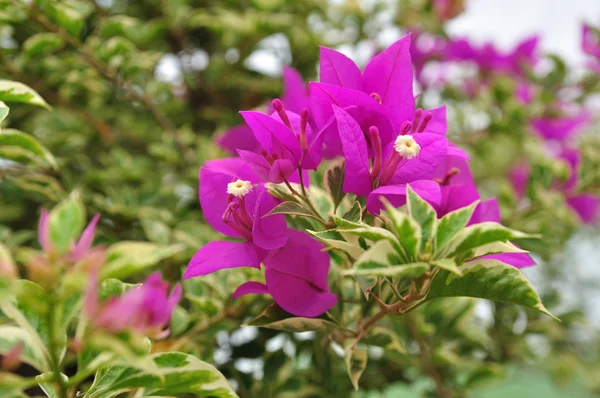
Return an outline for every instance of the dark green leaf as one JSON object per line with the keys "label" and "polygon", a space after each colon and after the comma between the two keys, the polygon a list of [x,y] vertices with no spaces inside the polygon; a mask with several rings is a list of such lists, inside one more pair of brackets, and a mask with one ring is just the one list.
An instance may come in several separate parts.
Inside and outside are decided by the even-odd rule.
{"label": "dark green leaf", "polygon": [[343,186],[345,174],[345,164],[343,161],[334,164],[327,170],[326,174],[325,183],[325,187],[331,196],[332,200],[334,204],[334,209],[337,209],[339,205],[342,201],[345,196],[345,194],[343,190]]}

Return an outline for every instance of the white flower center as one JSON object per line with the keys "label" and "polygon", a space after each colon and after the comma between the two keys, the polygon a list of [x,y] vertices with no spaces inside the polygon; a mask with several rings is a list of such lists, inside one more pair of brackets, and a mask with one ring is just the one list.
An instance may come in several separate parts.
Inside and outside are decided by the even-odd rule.
{"label": "white flower center", "polygon": [[403,157],[407,159],[411,159],[415,157],[419,154],[421,148],[411,135],[399,135],[396,139],[394,145],[394,149]]}
{"label": "white flower center", "polygon": [[244,196],[249,193],[252,189],[252,184],[248,181],[239,179],[233,182],[227,184],[227,193],[239,198]]}

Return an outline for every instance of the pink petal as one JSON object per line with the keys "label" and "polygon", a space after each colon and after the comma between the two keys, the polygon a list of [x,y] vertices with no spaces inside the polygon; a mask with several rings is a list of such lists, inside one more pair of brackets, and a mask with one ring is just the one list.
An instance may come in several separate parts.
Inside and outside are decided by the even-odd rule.
{"label": "pink petal", "polygon": [[404,164],[400,166],[388,185],[404,184],[412,181],[432,179],[438,167],[445,157],[447,152],[448,144],[446,138],[436,134],[426,133],[417,133],[412,136],[421,148],[418,156],[405,162]]}
{"label": "pink petal", "polygon": [[319,290],[308,282],[304,280],[288,274],[282,273],[274,269],[266,268],[265,275],[269,292],[280,307],[293,315],[307,317],[315,317],[322,314],[335,305],[337,301],[337,297],[333,294]]}
{"label": "pink petal", "polygon": [[238,287],[232,295],[232,298],[238,298],[250,294],[270,294],[266,285],[258,282],[253,281],[249,281],[244,283]]}
{"label": "pink petal", "polygon": [[410,44],[411,38],[409,34],[396,42],[379,54],[372,58],[365,68],[363,77],[364,91],[368,93],[376,93],[381,97],[382,103],[395,128],[398,129],[403,121],[412,120],[415,105],[413,93],[413,73],[410,52]]}
{"label": "pink petal", "polygon": [[302,108],[309,108],[309,103],[308,90],[304,83],[301,75],[293,68],[285,66],[283,69],[283,80],[284,90],[282,101],[287,110],[299,113]]}
{"label": "pink petal", "polygon": [[426,111],[432,113],[433,117],[432,118],[427,125],[426,132],[440,135],[445,136],[447,132],[447,125],[446,106],[435,107]]}
{"label": "pink petal", "polygon": [[589,194],[582,194],[567,198],[567,203],[578,215],[582,221],[587,224],[594,224],[598,221],[600,214],[600,196]]}
{"label": "pink petal", "polygon": [[[449,143],[448,152],[442,161],[438,166],[433,178],[435,178],[446,182],[446,185],[473,184],[475,183],[469,166],[468,159],[466,159],[460,154],[457,156],[455,151],[451,150],[455,148],[453,144]],[[448,178],[449,173],[453,174]]]}
{"label": "pink petal", "polygon": [[240,112],[252,130],[261,147],[270,153],[276,153],[280,158],[291,159],[297,164],[300,160],[302,154],[297,137],[291,130],[282,123],[268,115],[259,112],[247,111]]}
{"label": "pink petal", "polygon": [[254,220],[252,231],[253,240],[254,244],[264,249],[269,250],[277,249],[285,245],[288,239],[288,230],[285,218],[282,214],[266,216],[279,202],[268,193],[265,187],[261,185],[255,189],[258,195],[256,201],[255,206],[253,210]]}
{"label": "pink petal", "polygon": [[231,128],[227,130],[215,140],[216,144],[227,151],[231,154],[235,155],[238,149],[253,151],[260,151],[260,145],[256,139],[251,129],[250,129],[245,123]]}
{"label": "pink petal", "polygon": [[312,116],[317,128],[320,129],[329,123],[333,115],[332,105],[344,108],[355,106],[381,112],[383,111],[382,106],[373,98],[369,95],[361,91],[349,89],[329,84],[311,82],[309,85]]}
{"label": "pink petal", "polygon": [[328,274],[330,266],[330,259],[328,253],[323,251],[325,247],[319,242],[306,233],[292,229],[287,230],[288,240],[287,244],[279,250],[271,253],[264,261],[265,266],[276,270],[283,273],[290,274],[307,281],[311,284],[324,291],[329,291],[328,284]]}
{"label": "pink petal", "polygon": [[345,178],[343,188],[345,193],[351,192],[361,196],[366,196],[372,191],[372,184],[369,167],[370,163],[366,141],[362,130],[356,121],[344,110],[338,107],[334,106],[334,111],[346,161]]}
{"label": "pink petal", "polygon": [[261,181],[259,177],[251,171],[244,161],[238,157],[233,157],[229,158],[223,158],[206,161],[203,167],[211,171],[226,174],[236,178],[249,181],[254,184],[258,183]]}
{"label": "pink petal", "polygon": [[467,225],[471,225],[480,223],[485,222],[500,222],[501,218],[499,205],[496,198],[491,198],[478,203],[480,204],[476,207],[471,219]]}
{"label": "pink petal", "polygon": [[44,252],[48,253],[52,251],[53,247],[51,242],[49,238],[49,214],[46,209],[42,209],[39,222],[38,229],[38,240]]}
{"label": "pink petal", "polygon": [[361,71],[351,59],[340,53],[332,49],[321,46],[320,49],[320,66],[319,73],[321,82],[351,89],[362,90],[362,80]]}
{"label": "pink petal", "polygon": [[85,229],[76,245],[73,248],[71,255],[72,261],[78,261],[82,259],[90,248],[95,234],[96,226],[100,218],[100,214],[96,214]]}
{"label": "pink petal", "polygon": [[260,263],[255,249],[253,243],[243,242],[213,241],[205,245],[193,256],[188,265],[183,278],[187,279],[198,276],[206,275],[222,269],[235,268],[245,266],[260,268]]}
{"label": "pink petal", "polygon": [[[375,190],[368,196],[367,203],[367,209],[371,214],[378,215],[384,206],[381,200],[382,197],[388,200],[393,206],[397,208],[406,204],[406,190],[407,184],[401,185],[393,185],[380,187]],[[429,203],[435,208],[439,208],[441,201],[441,193],[439,184],[431,180],[414,181],[408,185],[422,198]]]}
{"label": "pink petal", "polygon": [[213,228],[219,232],[232,237],[241,237],[238,233],[224,223],[222,217],[228,205],[227,196],[227,184],[235,180],[232,176],[219,172],[215,172],[203,167],[200,169],[199,194],[200,203],[202,208],[203,214],[207,221]]}
{"label": "pink petal", "polygon": [[517,268],[522,268],[537,265],[534,259],[527,253],[502,253],[500,254],[494,254],[486,256],[479,257],[478,259],[494,259],[505,263],[513,266]]}
{"label": "pink petal", "polygon": [[444,186],[441,188],[442,196],[442,204],[437,214],[441,217],[448,213],[470,205],[481,198],[475,186],[471,184],[462,184],[460,185],[454,185]]}

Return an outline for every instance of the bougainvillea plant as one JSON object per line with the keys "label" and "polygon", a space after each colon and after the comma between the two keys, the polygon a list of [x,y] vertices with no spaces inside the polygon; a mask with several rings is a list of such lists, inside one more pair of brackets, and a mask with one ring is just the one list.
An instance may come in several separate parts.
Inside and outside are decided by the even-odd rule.
{"label": "bougainvillea plant", "polygon": [[[503,52],[493,43],[450,35],[444,25],[469,7],[464,0],[376,1],[368,9],[359,1],[174,1],[0,0],[0,273],[0,397],[242,397],[461,397],[488,396],[489,382],[507,377],[509,386],[522,379],[535,386],[540,374],[551,373],[550,386],[575,380],[579,388],[598,393],[597,329],[582,314],[594,275],[586,271],[583,280],[572,281],[589,233],[600,220],[600,141],[593,134],[598,120],[592,97],[600,91],[600,32],[593,20],[582,25],[581,44],[585,69],[574,75],[559,56],[542,53],[540,35],[530,36]],[[267,75],[253,56],[276,49],[282,79]],[[385,43],[390,27],[400,27],[407,35]],[[576,306],[564,302],[576,283]],[[562,396],[580,397],[566,389]]]}

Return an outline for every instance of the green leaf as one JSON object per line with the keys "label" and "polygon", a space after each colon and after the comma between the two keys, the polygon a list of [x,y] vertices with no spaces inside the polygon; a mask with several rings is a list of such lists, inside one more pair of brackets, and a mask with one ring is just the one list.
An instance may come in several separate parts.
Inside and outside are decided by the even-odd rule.
{"label": "green leaf", "polygon": [[144,396],[181,396],[185,394],[206,397],[233,398],[238,397],[233,388],[219,371],[211,365],[202,361],[191,355],[179,352],[165,352],[149,356],[156,366],[156,371],[142,370],[124,366],[115,366],[102,369],[98,372],[92,385],[86,393],[84,398],[110,398],[133,389],[144,388]]}
{"label": "green leaf", "polygon": [[457,276],[445,270],[441,271],[434,279],[427,296],[427,300],[438,297],[450,297],[461,296],[474,297],[526,306],[537,310],[554,318],[543,305],[538,295],[531,284],[517,268],[495,260],[484,259],[468,262],[461,266],[462,277]]}
{"label": "green leaf", "polygon": [[345,196],[345,194],[343,190],[343,186],[345,174],[345,164],[344,161],[336,163],[329,168],[326,173],[325,184],[325,188],[329,193],[332,199],[334,206],[334,210],[338,208],[339,204],[341,203]]}
{"label": "green leaf", "polygon": [[78,240],[86,222],[86,214],[85,209],[80,199],[78,194],[74,193],[53,208],[49,216],[49,238],[57,252],[61,254],[67,251],[72,243]]}
{"label": "green leaf", "polygon": [[358,236],[371,241],[376,242],[382,240],[386,240],[393,244],[398,245],[398,240],[395,235],[391,232],[383,228],[366,225],[362,227],[347,229],[343,229],[339,231],[344,233]]}
{"label": "green leaf", "polygon": [[270,194],[275,197],[282,200],[287,201],[294,202],[298,202],[298,199],[292,194],[289,191],[285,186],[274,184],[266,184],[267,189]]}
{"label": "green leaf", "polygon": [[18,280],[12,285],[13,296],[8,299],[0,300],[0,309],[8,318],[13,320],[23,333],[29,335],[25,338],[37,347],[37,351],[42,351],[45,357],[49,358],[46,348],[48,341],[48,333],[47,314],[49,310],[47,302],[48,298],[44,290],[38,285],[30,281],[24,280]]}
{"label": "green leaf", "polygon": [[[35,378],[37,382],[40,387],[49,398],[60,398],[61,396],[56,388],[55,374],[52,372],[49,372],[38,375]],[[61,373],[60,376],[64,383],[68,383],[68,377]]]}
{"label": "green leaf", "polygon": [[40,347],[39,343],[31,334],[16,326],[0,326],[0,354],[6,354],[18,344],[23,344],[23,350],[20,357],[20,360],[32,366],[42,372],[49,371],[50,369],[49,364],[42,347]]}
{"label": "green leaf", "polygon": [[344,275],[364,275],[379,276],[398,277],[415,278],[421,276],[430,269],[430,265],[422,262],[413,263],[400,265],[396,265],[385,267],[352,269],[343,271]]}
{"label": "green leaf", "polygon": [[314,318],[296,317],[286,312],[274,303],[269,306],[259,315],[245,324],[245,326],[253,326],[289,332],[322,331],[326,331],[338,328],[336,324],[325,319],[319,318]]}
{"label": "green leaf", "polygon": [[98,291],[98,297],[100,301],[104,301],[111,297],[120,296],[128,290],[137,284],[133,284],[125,283],[117,279],[113,278],[109,278],[101,281]]}
{"label": "green leaf", "polygon": [[148,242],[122,241],[110,246],[107,251],[107,256],[106,263],[101,271],[101,278],[113,278],[124,279],[145,269],[154,266],[162,260],[171,256],[183,250],[184,245],[177,245],[163,246]]}
{"label": "green leaf", "polygon": [[392,330],[381,326],[380,326],[374,326],[370,331],[368,336],[361,341],[367,344],[383,348],[386,354],[392,353],[402,354],[406,354],[406,350],[398,335]]}
{"label": "green leaf", "polygon": [[516,239],[530,238],[533,237],[521,232],[507,228],[496,222],[485,222],[467,227],[458,233],[450,242],[447,250],[451,253],[446,257],[453,257],[459,254],[493,242],[503,242]]}
{"label": "green leaf", "polygon": [[166,245],[170,243],[171,239],[171,230],[168,225],[161,221],[149,218],[142,218],[140,221],[145,234],[147,238],[151,241],[155,243]]}
{"label": "green leaf", "polygon": [[459,276],[462,276],[462,272],[460,268],[459,268],[454,260],[450,259],[442,259],[431,262],[431,265],[434,266],[438,267],[450,272]]}
{"label": "green leaf", "polygon": [[519,248],[513,244],[509,242],[494,242],[475,248],[472,252],[472,257],[475,258],[479,257],[493,254],[506,253],[528,253],[528,251]]}
{"label": "green leaf", "polygon": [[296,215],[294,216],[309,217],[319,219],[311,211],[302,204],[294,202],[287,201],[280,204],[273,208],[270,212],[262,217],[266,217],[277,214]]}
{"label": "green leaf", "polygon": [[427,244],[432,238],[436,228],[437,215],[433,207],[414,192],[408,184],[407,189],[407,203],[409,214],[421,227],[421,249],[425,248]]}
{"label": "green leaf", "polygon": [[5,119],[9,112],[9,107],[2,101],[0,101],[0,122],[1,122]]}
{"label": "green leaf", "polygon": [[480,203],[477,201],[468,206],[457,210],[456,210],[445,215],[439,221],[436,233],[436,249],[439,250],[443,248],[455,235],[466,227],[476,207]]}
{"label": "green leaf", "polygon": [[361,269],[369,269],[383,267],[388,267],[392,265],[399,264],[400,260],[396,251],[388,240],[382,240],[377,242],[359,258],[357,260],[353,268],[360,270]]}
{"label": "green leaf", "polygon": [[395,230],[396,235],[405,254],[410,261],[416,261],[420,251],[422,231],[420,225],[416,223],[413,219],[407,216],[399,210],[393,207],[390,203],[386,201],[386,214],[390,219]]}
{"label": "green leaf", "polygon": [[355,259],[359,257],[365,251],[358,243],[359,238],[351,235],[345,234],[336,230],[330,230],[315,232],[317,231],[307,230],[307,232],[323,243],[329,248],[337,249],[346,253],[351,257]]}
{"label": "green leaf", "polygon": [[41,96],[31,88],[22,83],[8,80],[0,80],[0,101],[22,103],[39,106],[49,109],[52,109]]}
{"label": "green leaf", "polygon": [[33,137],[17,130],[9,129],[5,129],[0,135],[0,158],[2,158],[22,163],[27,163],[31,162],[50,165],[54,170],[58,169],[56,161],[53,155],[37,140]]}
{"label": "green leaf", "polygon": [[42,8],[45,14],[59,26],[73,36],[79,39],[86,22],[87,18],[93,10],[93,6],[81,0],[62,0],[58,2],[42,2]]}
{"label": "green leaf", "polygon": [[[0,243],[0,276],[8,276],[12,277],[17,275],[18,272],[16,267],[15,262],[10,252],[6,246]],[[0,302],[2,299],[2,295],[0,295]]]}
{"label": "green leaf", "polygon": [[368,357],[368,351],[365,349],[351,349],[351,347],[347,347],[345,351],[344,361],[345,360],[348,375],[354,388],[357,392],[359,390],[359,386],[358,382],[363,373],[366,368]]}
{"label": "green leaf", "polygon": [[358,227],[362,226],[362,208],[359,202],[355,201],[350,209],[341,217],[334,215],[333,219],[336,225],[340,227],[351,228]]}
{"label": "green leaf", "polygon": [[42,33],[38,33],[28,38],[23,44],[23,49],[31,58],[48,54],[56,51],[62,48],[65,43],[59,34],[51,32],[44,32]]}
{"label": "green leaf", "polygon": [[[383,268],[400,263],[401,262],[396,251],[388,240],[382,240],[377,242],[368,250],[361,255],[356,261],[353,267],[353,269],[358,271],[366,269]],[[365,290],[372,288],[377,283],[377,278],[368,274],[364,276],[358,276],[356,273],[351,275],[357,275],[357,279],[362,289]]]}

